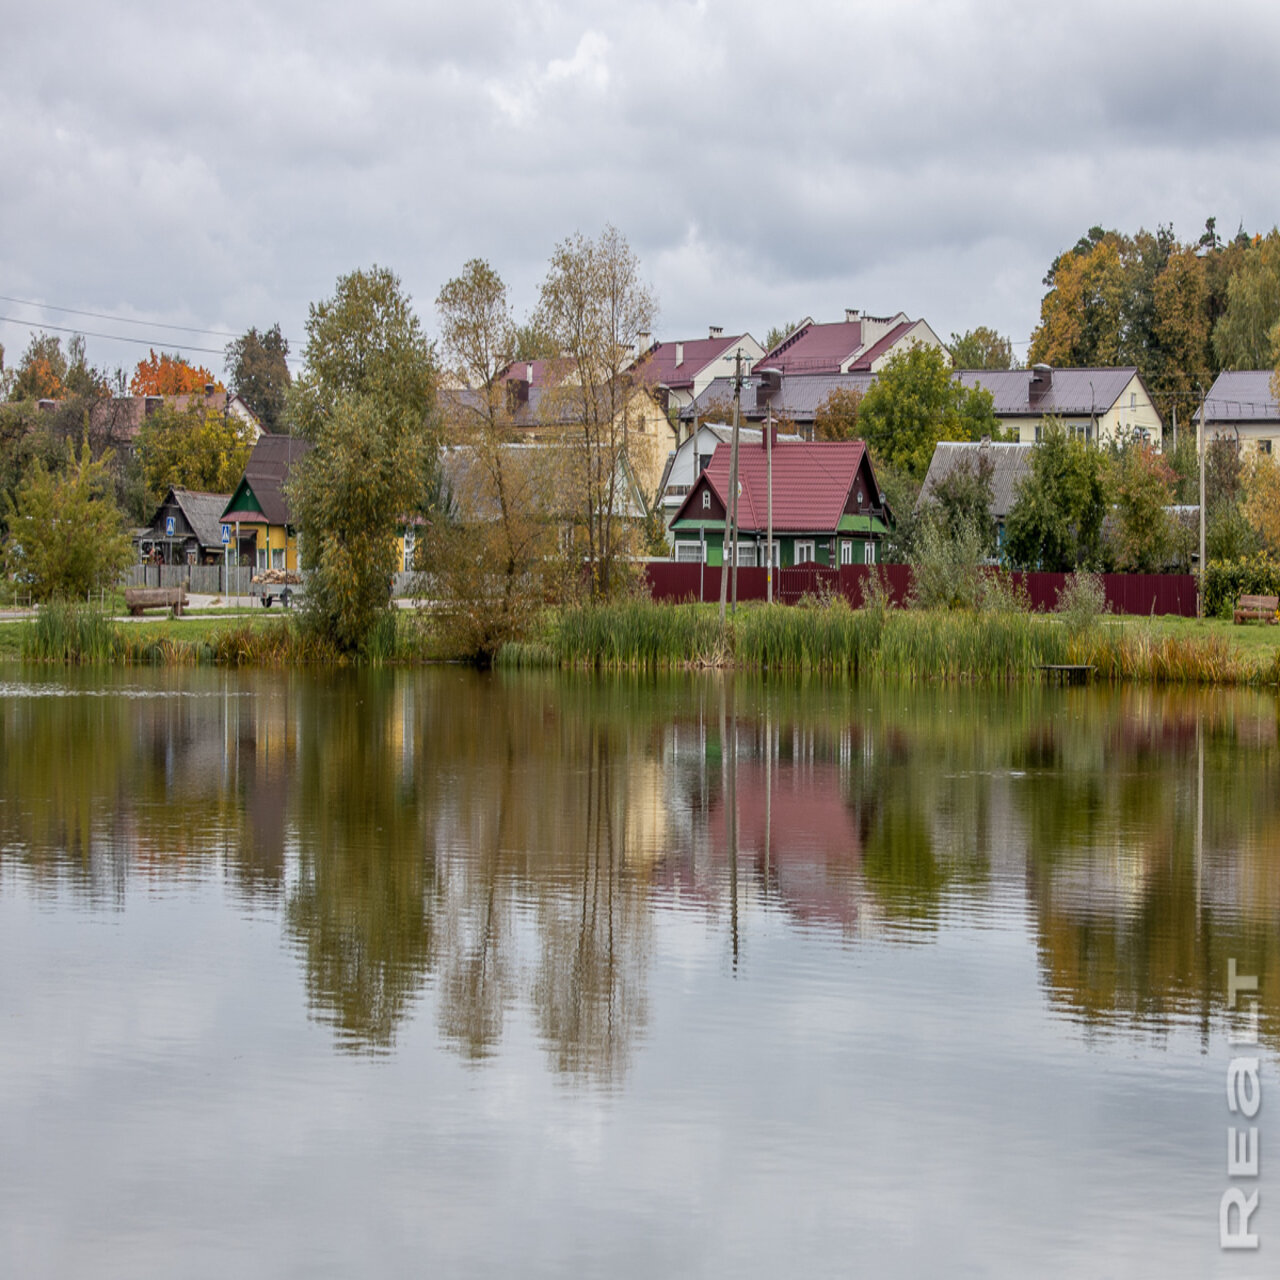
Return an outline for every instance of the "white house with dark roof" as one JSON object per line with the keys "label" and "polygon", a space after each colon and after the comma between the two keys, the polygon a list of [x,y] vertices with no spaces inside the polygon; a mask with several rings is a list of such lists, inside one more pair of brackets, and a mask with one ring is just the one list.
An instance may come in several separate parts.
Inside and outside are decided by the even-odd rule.
{"label": "white house with dark roof", "polygon": [[[1223,436],[1234,438],[1241,447],[1268,454],[1280,453],[1280,406],[1272,388],[1273,370],[1246,370],[1220,372],[1207,394],[1205,405],[1206,440]],[[1197,409],[1193,419],[1198,425],[1201,412]]]}
{"label": "white house with dark roof", "polygon": [[1030,369],[1004,370],[961,370],[955,375],[965,386],[985,389],[992,395],[995,415],[1005,431],[1016,430],[1019,442],[1027,444],[1040,440],[1045,418],[1055,417],[1080,437],[1100,444],[1140,439],[1160,448],[1163,438],[1163,421],[1136,367],[1055,368],[1041,363]]}

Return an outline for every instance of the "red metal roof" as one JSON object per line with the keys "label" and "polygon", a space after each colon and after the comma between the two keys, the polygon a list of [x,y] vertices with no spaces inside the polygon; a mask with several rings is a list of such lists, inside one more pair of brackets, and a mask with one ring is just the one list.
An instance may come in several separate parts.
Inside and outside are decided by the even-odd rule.
{"label": "red metal roof", "polygon": [[862,321],[847,321],[829,324],[808,324],[756,363],[755,371],[765,368],[773,368],[788,372],[840,372],[843,361],[853,354],[862,343]]}
{"label": "red metal roof", "polygon": [[[639,358],[634,367],[647,383],[676,387],[690,384],[698,372],[741,342],[745,335],[723,336],[679,342],[658,342]],[[677,346],[680,350],[681,361],[677,365]]]}
{"label": "red metal roof", "polygon": [[[773,525],[775,530],[800,532],[836,530],[865,452],[863,441],[838,442],[807,442],[780,444],[773,449]],[[767,451],[760,442],[739,447],[739,481],[741,488],[738,510],[739,528],[747,530],[763,530],[768,522],[768,496]],[[704,474],[720,500],[728,504],[731,445],[718,445]],[[693,494],[692,490],[676,519],[680,519]],[[872,502],[878,504],[878,495],[870,495]]]}

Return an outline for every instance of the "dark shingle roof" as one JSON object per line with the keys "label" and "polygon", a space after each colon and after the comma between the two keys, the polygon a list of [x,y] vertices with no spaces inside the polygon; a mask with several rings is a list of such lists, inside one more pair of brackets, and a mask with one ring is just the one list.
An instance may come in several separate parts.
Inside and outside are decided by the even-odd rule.
{"label": "dark shingle roof", "polygon": [[298,437],[263,434],[256,443],[246,466],[244,479],[251,489],[268,522],[272,524],[285,525],[292,523],[288,502],[283,489],[294,463],[312,448],[311,442]]}
{"label": "dark shingle roof", "polygon": [[980,387],[991,393],[997,417],[1060,415],[1087,416],[1091,413],[1103,414],[1110,410],[1138,372],[1135,366],[1121,367],[1052,368],[1049,387],[1032,401],[1031,388],[1034,371],[1030,369],[1008,370],[959,370],[955,376],[967,387]]}

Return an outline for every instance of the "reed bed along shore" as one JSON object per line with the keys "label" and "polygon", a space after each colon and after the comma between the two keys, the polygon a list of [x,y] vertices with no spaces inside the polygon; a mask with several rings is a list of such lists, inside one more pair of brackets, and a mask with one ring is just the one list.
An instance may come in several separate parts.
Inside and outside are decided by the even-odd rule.
{"label": "reed bed along shore", "polygon": [[1104,619],[1074,630],[1058,616],[1016,610],[956,611],[873,608],[855,610],[840,601],[805,606],[745,605],[721,629],[715,605],[658,605],[643,600],[568,608],[548,620],[541,635],[531,642],[508,646],[498,654],[498,666],[652,671],[709,668],[728,668],[784,674],[813,673],[908,680],[1006,681],[1037,676],[1040,666],[1089,665],[1103,681],[1225,685],[1280,684],[1280,649],[1244,650],[1219,635],[1170,636],[1145,620]]}
{"label": "reed bed along shore", "polygon": [[[531,639],[503,647],[494,664],[502,667],[651,672],[708,669],[921,681],[1004,682],[1035,677],[1044,665],[1088,665],[1103,682],[1238,686],[1280,686],[1280,648],[1256,635],[1237,637],[1195,622],[1174,628],[1158,620],[1099,618],[1082,627],[1059,617],[1012,608],[971,611],[922,610],[873,607],[855,610],[839,599],[797,606],[745,604],[721,629],[716,605],[670,605],[641,600],[575,606],[548,612]],[[217,620],[207,618],[128,625],[85,605],[56,603],[43,607],[31,621],[7,624],[20,629],[15,654],[26,660],[71,664],[264,667],[412,664],[450,659],[428,618],[390,613],[360,655],[343,655],[289,618]]]}

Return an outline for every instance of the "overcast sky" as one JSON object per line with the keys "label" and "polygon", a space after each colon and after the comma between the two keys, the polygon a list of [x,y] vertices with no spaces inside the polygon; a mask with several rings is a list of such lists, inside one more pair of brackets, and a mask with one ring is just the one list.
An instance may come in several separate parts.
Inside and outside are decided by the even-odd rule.
{"label": "overcast sky", "polygon": [[[1211,214],[1222,232],[1267,230],[1280,219],[1280,7],[1271,0],[1227,0],[1219,4],[897,0],[777,3],[401,3],[67,0],[58,7],[6,4],[0,111],[0,315],[99,334],[128,333],[220,366],[225,336],[160,328],[160,322],[237,333],[277,322],[300,349],[308,303],[331,294],[337,274],[377,262],[398,271],[431,333],[437,289],[472,256],[486,257],[509,283],[518,312],[531,308],[555,242],[614,223],[630,241],[661,304],[658,337],[702,337],[710,323],[754,333],[796,318],[841,319],[844,307],[925,318],[942,337],[984,323],[1000,329],[1024,357],[1049,261],[1095,223],[1128,231],[1170,222],[1180,237],[1194,240]],[[94,363],[133,365],[146,348],[89,337]],[[2,321],[0,335],[12,363],[27,343],[27,326]],[[146,321],[141,326],[24,305],[13,298]]]}

